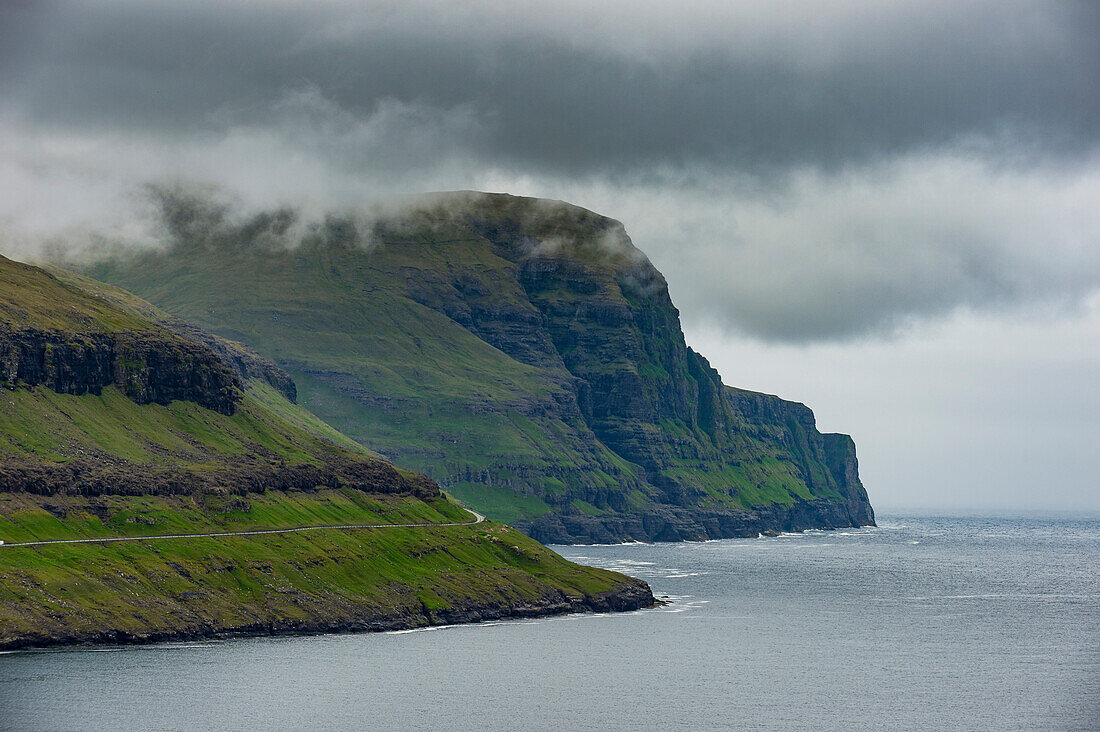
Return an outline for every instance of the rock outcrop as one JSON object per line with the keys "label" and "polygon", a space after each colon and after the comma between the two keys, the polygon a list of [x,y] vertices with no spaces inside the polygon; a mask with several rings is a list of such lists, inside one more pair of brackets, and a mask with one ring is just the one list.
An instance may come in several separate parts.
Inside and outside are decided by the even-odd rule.
{"label": "rock outcrop", "polygon": [[165,327],[193,341],[200,343],[213,352],[225,366],[234,372],[243,383],[256,379],[265,382],[293,403],[297,403],[297,389],[293,380],[287,372],[246,346],[224,339],[184,321],[173,319],[165,322]]}
{"label": "rock outcrop", "polygon": [[23,328],[15,329],[0,323],[0,384],[13,388],[17,385],[33,386],[42,385],[56,392],[77,395],[88,393],[99,394],[105,386],[116,385],[138,404],[167,404],[174,400],[190,401],[223,414],[232,414],[240,397],[242,381],[214,352],[200,344],[159,329],[110,333],[80,333]]}
{"label": "rock outcrop", "polygon": [[438,498],[441,494],[438,484],[423,475],[403,473],[381,460],[365,461],[330,456],[323,464],[302,463],[289,465],[277,460],[260,459],[233,461],[201,471],[136,464],[128,461],[87,458],[58,463],[12,459],[0,462],[0,492],[21,493],[48,496],[157,495],[161,496],[209,494],[241,496],[273,490],[314,492],[318,490],[347,488],[375,494],[411,495],[424,499]]}

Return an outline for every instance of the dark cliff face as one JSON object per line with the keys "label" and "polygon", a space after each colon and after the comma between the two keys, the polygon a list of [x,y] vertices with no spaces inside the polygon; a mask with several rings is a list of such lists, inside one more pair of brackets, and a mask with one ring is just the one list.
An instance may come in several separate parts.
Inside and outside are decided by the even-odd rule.
{"label": "dark cliff face", "polygon": [[[466,193],[439,197],[364,228],[352,222],[329,221],[295,247],[271,248],[246,227],[199,239],[184,231],[170,251],[95,267],[91,274],[134,290],[176,315],[251,346],[294,374],[306,405],[350,436],[396,461],[427,473],[465,501],[546,541],[601,541],[739,536],[762,530],[863,525],[874,520],[855,468],[854,449],[818,432],[810,409],[775,397],[727,388],[707,360],[687,347],[665,280],[613,219],[558,202]],[[171,287],[176,272],[185,273],[192,285],[184,295]],[[242,289],[242,276],[252,301],[224,295]]]}
{"label": "dark cliff face", "polygon": [[[623,523],[622,517],[544,516],[525,526],[535,537],[547,541],[612,540],[616,538],[687,539],[727,535],[754,535],[760,530],[873,525],[873,513],[857,472],[854,442],[847,435],[821,435],[810,408],[772,396],[725,387],[707,360],[687,346],[664,278],[633,245],[618,222],[589,214],[584,237],[595,237],[595,244],[569,244],[570,230],[540,238],[518,221],[469,218],[469,224],[492,244],[494,253],[516,265],[505,271],[519,282],[524,296],[506,304],[485,299],[500,287],[483,281],[476,272],[462,271],[426,286],[423,280],[410,280],[410,291],[421,303],[440,310],[516,360],[566,374],[575,401],[560,405],[566,419],[578,411],[594,438],[642,470],[618,477],[626,484],[640,484],[659,506]],[[759,463],[776,456],[785,463],[786,477],[805,491],[788,490],[791,501],[736,501],[752,491],[714,489],[699,473],[742,470],[746,463]],[[596,495],[585,502],[623,511],[609,496]],[[757,479],[764,484],[775,475],[764,475]]]}
{"label": "dark cliff face", "polygon": [[243,345],[222,339],[207,331],[180,320],[172,320],[165,323],[166,327],[192,341],[200,343],[214,353],[224,365],[236,374],[240,381],[246,383],[253,379],[265,382],[293,403],[297,403],[297,388],[289,374],[269,360]]}
{"label": "dark cliff face", "polygon": [[874,513],[869,501],[867,493],[859,478],[855,444],[852,438],[845,434],[827,433],[822,435],[827,465],[841,493],[845,498],[849,514],[855,525],[875,525]]}
{"label": "dark cliff face", "polygon": [[0,323],[0,383],[12,388],[20,384],[27,386],[43,385],[57,392],[78,395],[86,393],[99,394],[105,386],[116,385],[138,404],[167,404],[174,400],[190,401],[223,414],[232,414],[240,397],[241,379],[212,352],[199,344],[160,330],[108,333],[78,333],[27,328],[15,330]]}
{"label": "dark cliff face", "polygon": [[42,385],[59,393],[78,395],[87,393],[98,394],[107,386],[115,385],[138,404],[167,404],[174,400],[189,401],[230,416],[239,402],[244,383],[253,379],[264,381],[292,402],[296,402],[296,386],[289,375],[269,360],[242,346],[228,342],[182,321],[169,321],[165,327],[112,333],[41,330],[34,328],[16,328],[0,323],[0,384],[9,387]]}
{"label": "dark cliff face", "polygon": [[281,461],[243,460],[200,471],[144,465],[116,460],[79,459],[58,463],[12,459],[0,463],[0,493],[27,493],[40,496],[158,496],[214,494],[243,496],[270,491],[295,491],[314,492],[321,489],[350,489],[377,494],[410,495],[423,499],[438,498],[442,493],[433,480],[419,474],[403,474],[383,461],[354,460],[332,455],[322,464],[303,464],[289,465]]}

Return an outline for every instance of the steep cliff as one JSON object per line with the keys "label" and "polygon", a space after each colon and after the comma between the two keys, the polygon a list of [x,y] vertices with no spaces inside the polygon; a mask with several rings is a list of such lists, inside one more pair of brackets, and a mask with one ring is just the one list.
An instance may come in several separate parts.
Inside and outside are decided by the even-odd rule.
{"label": "steep cliff", "polygon": [[663,277],[631,242],[619,222],[567,204],[499,195],[456,193],[420,199],[378,217],[332,216],[316,226],[294,226],[293,213],[268,214],[240,223],[190,200],[165,200],[173,242],[168,250],[100,262],[89,273],[134,290],[173,314],[251,346],[293,374],[304,404],[357,441],[403,464],[425,472],[472,505],[547,541],[702,538],[753,534],[766,530],[863,525],[874,521],[848,442],[819,434],[809,409],[776,398],[727,388],[705,359],[687,347]]}

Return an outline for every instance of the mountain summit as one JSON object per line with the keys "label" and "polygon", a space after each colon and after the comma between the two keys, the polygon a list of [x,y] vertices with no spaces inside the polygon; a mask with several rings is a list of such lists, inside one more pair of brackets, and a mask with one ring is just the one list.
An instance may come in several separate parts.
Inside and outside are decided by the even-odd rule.
{"label": "mountain summit", "polygon": [[664,277],[632,243],[620,222],[566,203],[498,194],[462,192],[419,197],[370,215],[340,214],[310,225],[288,210],[233,220],[225,209],[186,197],[164,196],[164,220],[172,240],[167,249],[103,260],[87,270],[92,276],[127,288],[183,319],[248,345],[286,369],[297,383],[301,402],[339,430],[398,464],[422,471],[479,511],[514,524],[541,541],[575,542],[720,538],[774,531],[871,525],[875,518],[858,475],[854,443],[847,435],[818,433],[812,411],[803,405],[726,386],[705,358],[687,346]]}

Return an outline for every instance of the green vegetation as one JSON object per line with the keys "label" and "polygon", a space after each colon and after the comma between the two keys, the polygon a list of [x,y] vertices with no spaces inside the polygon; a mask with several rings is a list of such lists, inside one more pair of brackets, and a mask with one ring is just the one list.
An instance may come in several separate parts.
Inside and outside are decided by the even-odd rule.
{"label": "green vegetation", "polygon": [[[575,565],[507,527],[492,522],[471,524],[471,514],[447,498],[424,475],[396,469],[286,397],[294,389],[287,376],[236,344],[194,339],[162,312],[126,292],[57,270],[57,277],[7,259],[0,264],[0,367],[0,541],[0,648],[64,643],[162,639],[240,633],[375,629],[600,607],[641,607],[653,601],[644,583],[614,573]],[[165,538],[170,535],[359,525],[377,526],[249,536]],[[140,397],[175,380],[183,397],[154,402]],[[117,355],[118,335],[138,339],[144,358]],[[232,402],[216,401],[221,410],[202,406],[209,387],[231,392]],[[122,538],[133,541],[17,546],[21,542]],[[110,380],[119,372],[132,375],[137,394]],[[265,375],[246,381],[232,369]],[[190,361],[168,351],[179,348]]]}
{"label": "green vegetation", "polygon": [[449,492],[468,505],[478,505],[482,511],[491,513],[505,522],[514,521],[533,516],[537,516],[552,510],[545,502],[533,495],[517,495],[512,489],[484,485],[467,481],[459,481],[449,486]]}
{"label": "green vegetation", "polygon": [[[296,632],[391,628],[584,607],[625,590],[646,594],[641,583],[615,573],[574,564],[506,526],[488,522],[469,526],[332,530],[291,534],[0,548],[0,648],[36,644],[180,638],[237,632]],[[107,530],[123,534],[151,528],[131,519],[144,517],[159,522],[155,529],[182,532],[347,518],[401,520],[455,519],[456,508],[441,500],[430,506],[409,498],[380,498],[334,493],[315,496],[269,495],[251,500],[251,510],[219,513],[156,499],[110,499],[106,523],[91,518],[77,501],[70,515],[62,519],[29,505],[27,496],[0,495],[0,535],[21,531],[27,536],[75,536]]]}
{"label": "green vegetation", "polygon": [[372,217],[333,216],[312,225],[292,227],[294,213],[283,211],[234,222],[224,210],[193,198],[165,196],[165,220],[174,236],[168,249],[101,260],[86,273],[137,292],[168,312],[255,348],[294,375],[302,404],[360,444],[400,464],[424,472],[489,516],[514,523],[542,538],[570,541],[546,527],[557,517],[579,515],[609,521],[617,514],[653,514],[667,507],[733,511],[806,503],[839,505],[841,521],[867,523],[871,513],[861,486],[849,485],[830,467],[810,410],[774,397],[725,388],[707,361],[687,347],[662,276],[629,241],[620,223],[567,204],[501,195],[457,193],[415,199]]}
{"label": "green vegetation", "polygon": [[324,489],[312,493],[272,491],[244,496],[228,496],[213,494],[162,496],[36,496],[20,493],[0,493],[0,540],[10,543],[37,541],[153,536],[176,534],[232,532],[313,526],[334,526],[367,524],[462,523],[474,521],[470,513],[444,497],[422,500],[410,497],[366,493],[355,489]]}
{"label": "green vegetation", "polygon": [[139,464],[198,467],[214,465],[232,457],[254,456],[258,447],[273,453],[280,459],[296,463],[316,463],[335,453],[362,452],[344,438],[342,450],[332,438],[332,430],[300,407],[289,403],[266,385],[254,384],[233,416],[220,414],[190,402],[178,401],[166,406],[152,404],[138,405],[113,387],[106,387],[100,395],[85,394],[79,396],[60,394],[43,387],[0,392],[0,401],[5,408],[0,414],[0,456],[13,457],[33,456],[61,463],[89,453],[115,457]]}
{"label": "green vegetation", "polygon": [[94,296],[70,284],[65,283],[45,273],[39,268],[0,257],[0,325],[22,328],[36,328],[85,333],[94,332],[111,333],[128,330],[143,330],[150,327],[148,320]]}

